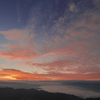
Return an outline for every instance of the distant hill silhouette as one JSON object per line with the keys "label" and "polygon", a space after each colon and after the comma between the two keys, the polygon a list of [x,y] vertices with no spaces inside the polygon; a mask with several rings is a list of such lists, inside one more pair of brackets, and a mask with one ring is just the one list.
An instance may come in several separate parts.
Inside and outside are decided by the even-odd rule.
{"label": "distant hill silhouette", "polygon": [[[6,88],[0,88],[0,100],[85,100],[83,99],[81,98],[76,96],[62,93],[55,93],[47,92],[43,90],[29,89],[20,89]],[[87,99],[86,100],[100,100],[100,98],[96,99],[89,98]]]}

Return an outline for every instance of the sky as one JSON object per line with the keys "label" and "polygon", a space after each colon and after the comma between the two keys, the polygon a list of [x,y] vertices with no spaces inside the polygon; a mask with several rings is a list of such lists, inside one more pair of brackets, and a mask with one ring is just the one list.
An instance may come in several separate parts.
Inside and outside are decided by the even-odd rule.
{"label": "sky", "polygon": [[0,7],[0,81],[23,80],[33,81],[46,80],[85,80],[100,81],[100,0],[41,0],[1,0]]}

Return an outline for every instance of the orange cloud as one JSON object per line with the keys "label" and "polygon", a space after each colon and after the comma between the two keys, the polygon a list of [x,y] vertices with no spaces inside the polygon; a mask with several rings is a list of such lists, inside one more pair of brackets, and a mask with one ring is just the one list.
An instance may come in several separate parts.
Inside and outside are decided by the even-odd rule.
{"label": "orange cloud", "polygon": [[58,36],[56,36],[55,40],[56,44],[58,42],[60,37]]}
{"label": "orange cloud", "polygon": [[42,56],[52,55],[56,54],[52,52],[48,53],[46,53],[43,55]]}
{"label": "orange cloud", "polygon": [[[0,80],[49,80],[50,78],[49,76],[48,78],[48,74],[46,78],[45,75],[34,74],[30,73],[23,72],[18,70],[10,69],[2,69],[2,71],[0,71]],[[52,81],[52,78],[51,79]]]}
{"label": "orange cloud", "polygon": [[24,72],[18,70],[10,69],[2,69],[0,72],[0,80],[8,81],[11,80],[38,80],[36,81],[41,80],[90,80],[95,79],[100,80],[100,74],[88,74],[90,75],[86,74],[85,75],[79,74],[64,74],[58,73],[44,74],[36,74]]}
{"label": "orange cloud", "polygon": [[66,39],[69,39],[69,36],[66,36]]}
{"label": "orange cloud", "polygon": [[75,33],[75,31],[70,35],[75,36],[76,31]]}
{"label": "orange cloud", "polygon": [[12,61],[21,60],[28,59],[32,59],[37,58],[38,54],[30,47],[22,47],[18,45],[2,45],[9,48],[9,50],[0,50],[0,54],[1,58],[2,58]]}
{"label": "orange cloud", "polygon": [[66,57],[65,59],[61,59],[50,62],[38,63],[32,62],[28,62],[20,63],[20,65],[23,65],[35,67],[35,66],[38,67],[42,68],[44,70],[48,73],[56,72],[59,73],[66,73],[73,74],[77,73],[75,74],[81,74],[79,75],[84,74],[84,75],[89,74],[98,74],[100,73],[99,62],[98,58],[86,56],[85,58],[81,57],[83,58],[77,57]]}
{"label": "orange cloud", "polygon": [[34,34],[29,32],[32,30],[25,29],[21,30],[15,29],[11,30],[5,31],[0,31],[0,33],[4,35],[6,39],[11,40],[13,40],[14,44],[13,45],[11,44],[3,44],[2,46],[7,48],[3,50],[2,48],[0,51],[0,57],[7,60],[13,61],[20,60],[29,59],[33,59],[37,58],[38,54],[36,52],[36,48],[35,43],[33,43]]}

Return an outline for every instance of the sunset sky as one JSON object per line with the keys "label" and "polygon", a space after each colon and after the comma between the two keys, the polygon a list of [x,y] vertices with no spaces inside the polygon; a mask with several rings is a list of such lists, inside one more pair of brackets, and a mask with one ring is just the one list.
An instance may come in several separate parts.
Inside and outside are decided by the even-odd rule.
{"label": "sunset sky", "polygon": [[100,0],[0,0],[0,80],[6,81],[15,80],[27,80],[31,81],[36,80],[100,80]]}

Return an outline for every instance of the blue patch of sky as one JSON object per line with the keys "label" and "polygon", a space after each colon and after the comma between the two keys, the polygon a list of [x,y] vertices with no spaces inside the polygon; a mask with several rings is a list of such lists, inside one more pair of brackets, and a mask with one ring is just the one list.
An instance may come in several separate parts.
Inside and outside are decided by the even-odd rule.
{"label": "blue patch of sky", "polygon": [[17,21],[18,23],[17,18],[16,8],[16,4],[15,0],[14,2],[11,0],[7,1],[9,0],[2,0],[2,2],[0,4],[0,9],[1,7],[0,14],[0,24],[1,22],[0,27],[3,28],[5,30],[11,29],[17,27]]}
{"label": "blue patch of sky", "polygon": [[[60,18],[66,16],[65,20],[64,18],[64,23],[61,24],[61,26],[64,30],[65,28],[67,29],[71,28],[73,25],[75,23],[83,18],[85,16],[83,16],[86,11],[91,11],[96,8],[95,7],[92,1],[93,0],[82,1],[84,0],[73,0],[70,2],[69,0],[65,1],[67,0],[55,0],[57,1],[52,0],[48,1],[50,0],[45,1],[45,0],[41,2],[38,1],[37,5],[35,5],[32,9],[32,17],[36,17],[34,18],[38,19],[32,22],[34,24],[35,34],[39,34],[38,35],[35,39],[36,40],[38,40],[38,42],[44,39],[45,38],[44,33],[47,33],[49,37],[49,39],[52,38],[53,35],[54,37],[58,34],[60,33],[55,32],[58,30],[54,29],[56,30],[51,30],[53,25],[55,24],[55,20],[56,21]],[[69,9],[69,4],[73,4],[73,2],[76,6],[78,10],[79,8],[78,12],[74,12]],[[75,30],[78,30],[82,29],[85,27],[80,27]],[[61,37],[63,37],[62,34]],[[88,20],[87,17],[86,19]]]}
{"label": "blue patch of sky", "polygon": [[[21,1],[23,0],[19,0],[19,5],[18,5],[17,4],[18,0],[1,0],[0,7],[1,11],[0,9],[0,21],[1,25],[0,23],[0,28],[3,28],[5,30],[9,30],[15,28],[19,29],[25,27],[27,23],[27,20],[29,16],[28,12],[29,14],[29,9],[25,9],[24,4],[25,3]],[[20,21],[17,20],[19,20],[18,16],[20,16]],[[18,15],[18,11],[19,13],[21,15]],[[18,7],[18,8],[17,10],[17,5]]]}
{"label": "blue patch of sky", "polygon": [[93,0],[73,0],[73,1],[75,4],[76,5],[79,7],[80,11],[80,13],[82,13],[88,10],[91,10],[95,8],[94,3],[93,5]]}
{"label": "blue patch of sky", "polygon": [[0,45],[0,49],[4,49],[5,48],[1,46],[3,44],[7,44],[9,42],[5,37],[4,39],[4,35],[0,34]]}
{"label": "blue patch of sky", "polygon": [[[19,29],[26,26],[28,22],[29,18],[29,16],[34,17],[36,17],[36,20],[30,23],[34,24],[35,34],[37,34],[40,36],[35,39],[38,40],[38,38],[43,36],[45,32],[47,32],[49,37],[50,36],[58,33],[54,32],[51,30],[50,29],[55,23],[55,21],[59,19],[59,18],[64,16],[65,14],[67,17],[65,21],[67,23],[62,24],[62,28],[64,25],[64,27],[69,28],[71,23],[72,23],[78,20],[81,16],[81,14],[87,10],[95,8],[91,0],[84,1],[82,0],[71,0],[73,1],[67,0],[37,0],[31,1],[30,3],[26,4],[25,3],[26,0],[19,0],[20,3],[19,8],[20,18],[20,22],[18,22],[19,18],[18,20],[17,8],[17,4],[18,0],[2,0],[2,2],[0,4],[1,11],[0,12],[1,16],[0,20],[1,24],[0,27],[3,28],[5,29],[3,30],[8,30],[10,29],[17,28]],[[74,3],[75,3],[75,4],[79,9],[79,11],[75,13],[76,12],[71,12],[69,9],[68,3]],[[43,27],[44,25],[44,29]]]}
{"label": "blue patch of sky", "polygon": [[31,13],[32,11],[32,15],[30,15],[34,18],[35,17],[36,18],[35,22],[32,23],[36,26],[35,27],[36,30],[40,28],[40,30],[42,26],[46,26],[47,28],[47,29],[52,26],[52,24],[55,22],[53,21],[59,19],[59,16],[63,16],[65,8],[64,10],[64,6],[65,7],[63,4],[59,3],[55,4],[57,3],[53,1],[55,0],[50,0],[52,1],[39,2],[37,5],[33,6]]}
{"label": "blue patch of sky", "polygon": [[[49,0],[40,2],[32,8],[32,13],[33,11],[32,16],[34,18],[36,18],[36,20],[32,22],[34,25],[34,29],[36,30],[36,34],[41,34],[43,32],[44,34],[44,31],[49,33],[50,33],[51,36],[51,32],[49,32],[47,31],[50,31],[50,28],[54,25],[55,21],[59,19],[59,18],[64,16],[66,14],[66,18],[67,17],[65,21],[67,22],[62,25],[66,26],[64,25],[69,26],[69,22],[70,23],[73,21],[77,21],[78,18],[81,17],[81,13],[82,15],[84,11],[87,10],[91,9],[93,5],[92,4],[91,2],[90,4],[90,0],[88,1],[83,2],[82,0],[80,1],[78,0],[74,1],[79,8],[80,9],[79,12],[75,13],[70,11],[68,8],[68,2],[70,1],[61,0],[63,1],[59,0],[58,0],[54,2],[54,0],[48,1]],[[45,28],[42,27],[44,26]],[[81,4],[83,5],[80,5]],[[66,10],[66,13],[65,12]]]}

